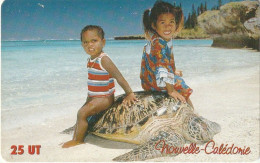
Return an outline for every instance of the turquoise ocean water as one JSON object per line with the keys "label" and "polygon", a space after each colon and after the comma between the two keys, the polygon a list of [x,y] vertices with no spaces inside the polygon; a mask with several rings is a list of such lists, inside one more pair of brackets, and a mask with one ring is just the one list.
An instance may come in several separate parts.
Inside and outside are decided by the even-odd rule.
{"label": "turquoise ocean water", "polygon": [[[77,111],[83,104],[87,96],[87,73],[86,64],[88,56],[81,47],[81,43],[77,40],[69,41],[60,41],[51,40],[47,41],[1,41],[1,107],[2,125],[3,129],[9,129],[15,127],[21,127],[25,125],[41,124],[56,117],[69,115],[76,116]],[[224,80],[229,77],[240,75],[248,75],[259,71],[259,52],[243,49],[223,49],[210,47],[213,40],[174,40],[174,52],[177,69],[183,70],[184,78],[187,84],[191,87],[199,85],[205,82],[212,82],[220,80]],[[142,90],[140,84],[139,74],[143,47],[146,42],[145,40],[126,41],[108,40],[104,49],[117,66],[134,91]],[[124,93],[120,86],[116,84],[116,95]],[[247,69],[246,73],[240,70]]]}

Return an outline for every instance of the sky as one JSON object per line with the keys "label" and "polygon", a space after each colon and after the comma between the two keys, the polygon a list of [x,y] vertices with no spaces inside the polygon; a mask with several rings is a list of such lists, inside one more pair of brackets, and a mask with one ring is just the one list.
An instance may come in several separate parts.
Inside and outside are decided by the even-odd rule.
{"label": "sky", "polygon": [[[99,25],[105,30],[105,38],[112,38],[116,36],[134,35],[143,33],[142,22],[142,15],[145,9],[151,8],[156,0],[5,0],[2,2],[1,9],[1,38],[3,41],[12,40],[42,40],[53,39],[58,40],[79,39],[80,32],[83,27],[90,24],[95,25]],[[210,9],[218,4],[218,0],[164,0],[171,3],[176,2],[177,5],[182,4],[182,8],[185,16],[192,10],[192,4],[194,4],[196,9],[201,4],[207,2],[208,9]],[[224,4],[232,0],[222,0],[223,5]]]}

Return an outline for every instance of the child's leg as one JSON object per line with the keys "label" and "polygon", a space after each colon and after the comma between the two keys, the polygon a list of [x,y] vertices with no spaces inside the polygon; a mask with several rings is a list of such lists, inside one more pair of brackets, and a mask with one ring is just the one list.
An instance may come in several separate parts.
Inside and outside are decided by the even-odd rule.
{"label": "child's leg", "polygon": [[[91,100],[92,99],[88,97],[85,103],[79,110],[77,114],[77,120],[75,125],[76,125],[74,130],[73,139],[71,140],[76,140],[76,133],[78,126],[78,115],[80,110],[86,106],[86,104],[88,104]],[[87,117],[86,120],[87,122]]]}
{"label": "child's leg", "polygon": [[98,113],[106,109],[112,105],[114,100],[114,96],[108,96],[110,97],[98,98],[93,98],[87,101],[81,108],[78,112],[77,117],[77,121],[76,126],[73,137],[73,140],[64,143],[62,147],[65,148],[71,147],[76,145],[81,144],[84,142],[84,138],[88,127],[87,117]]}
{"label": "child's leg", "polygon": [[187,102],[194,110],[194,107],[189,97],[187,100]]}

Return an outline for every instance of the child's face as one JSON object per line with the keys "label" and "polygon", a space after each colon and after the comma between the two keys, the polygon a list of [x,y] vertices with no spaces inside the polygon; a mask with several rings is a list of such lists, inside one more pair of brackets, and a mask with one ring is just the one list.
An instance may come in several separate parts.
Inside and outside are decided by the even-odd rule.
{"label": "child's face", "polygon": [[85,52],[91,56],[91,58],[95,58],[99,56],[101,54],[102,50],[105,45],[105,39],[102,39],[98,34],[96,30],[87,30],[89,31],[85,31],[82,35],[82,47],[84,48]]}
{"label": "child's face", "polygon": [[158,18],[155,27],[153,24],[153,27],[156,31],[163,39],[167,41],[171,40],[171,38],[172,38],[174,34],[176,29],[175,18],[173,14],[169,13],[164,13],[166,14],[160,14]]}

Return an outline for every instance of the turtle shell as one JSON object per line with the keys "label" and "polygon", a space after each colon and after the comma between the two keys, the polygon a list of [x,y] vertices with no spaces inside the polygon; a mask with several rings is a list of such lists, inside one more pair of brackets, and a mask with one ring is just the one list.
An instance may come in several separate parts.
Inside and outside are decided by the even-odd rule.
{"label": "turtle shell", "polygon": [[[135,137],[141,132],[143,127],[150,121],[155,117],[162,116],[167,116],[167,115],[172,117],[175,112],[180,104],[180,102],[170,97],[166,93],[160,92],[145,92],[143,91],[139,92],[134,92],[139,101],[129,107],[122,104],[122,101],[126,95],[122,95],[118,97],[113,105],[107,110],[97,115],[98,120],[90,125],[89,131],[94,134],[108,139],[123,141],[127,142],[129,139],[134,140],[134,136]],[[125,138],[127,136],[127,140],[121,140]],[[138,142],[131,142],[132,143],[140,143]]]}

